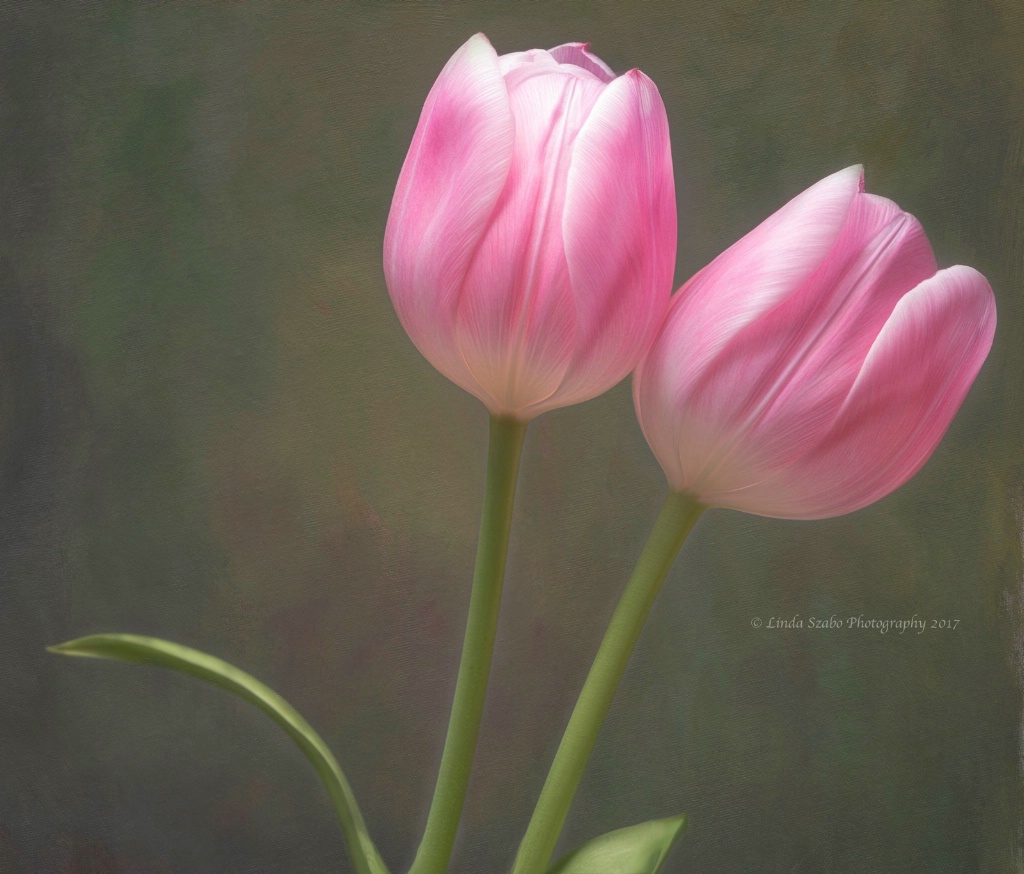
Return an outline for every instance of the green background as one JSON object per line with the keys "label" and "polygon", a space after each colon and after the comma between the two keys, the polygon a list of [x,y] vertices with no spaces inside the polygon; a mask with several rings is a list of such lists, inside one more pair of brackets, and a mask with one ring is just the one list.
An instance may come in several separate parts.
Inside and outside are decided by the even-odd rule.
{"label": "green background", "polygon": [[[0,3],[0,872],[325,872],[347,870],[332,813],[308,765],[266,718],[221,692],[158,670],[57,659],[44,645],[98,630],[155,634],[203,648],[251,671],[294,701],[339,753],[387,862],[398,872],[411,860],[426,812],[445,728],[472,568],[486,447],[485,411],[420,358],[396,320],[382,279],[381,246],[390,197],[425,94],[448,56],[481,29],[502,52],[583,39],[618,71],[638,65],[658,83],[670,115],[680,214],[678,283],[808,184],[850,163],[865,163],[869,190],[893,198],[923,221],[941,264],[971,263],[991,279],[1001,318],[992,354],[948,435],[925,469],[898,493],[859,513],[832,521],[794,524],[714,510],[704,517],[675,567],[638,648],[570,817],[562,848],[614,827],[685,810],[692,825],[667,866],[674,873],[1019,872],[1024,862],[1020,761],[1024,376],[1024,5],[1007,2],[660,2],[626,3]],[[494,674],[470,804],[453,871],[488,874],[507,868],[593,651],[664,493],[662,474],[642,441],[625,383],[598,400],[542,417],[528,434]],[[898,635],[854,630],[756,630],[750,620],[792,616],[959,619],[957,630]]]}

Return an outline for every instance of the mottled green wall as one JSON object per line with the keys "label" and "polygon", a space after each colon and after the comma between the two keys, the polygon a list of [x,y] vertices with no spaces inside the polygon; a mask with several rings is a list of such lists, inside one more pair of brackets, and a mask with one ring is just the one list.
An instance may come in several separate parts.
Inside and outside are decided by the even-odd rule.
{"label": "mottled green wall", "polygon": [[[290,697],[339,751],[386,857],[397,871],[411,859],[427,807],[445,724],[471,573],[482,482],[487,417],[477,402],[438,376],[407,341],[391,309],[381,274],[381,241],[391,193],[425,93],[449,54],[478,29],[502,52],[583,38],[618,71],[638,65],[657,81],[669,110],[678,180],[681,281],[796,192],[844,164],[864,162],[870,190],[891,197],[922,219],[942,264],[971,263],[991,278],[1001,318],[993,353],[949,434],[925,470],[891,498],[855,515],[824,523],[777,522],[717,510],[705,516],[678,563],[641,642],[567,826],[566,846],[631,821],[687,810],[692,826],[669,866],[671,872],[813,874],[1022,871],[1019,678],[1024,399],[1024,5],[1006,2],[724,2],[0,3],[0,872],[293,872],[344,871],[340,838],[312,772],[271,723],[224,694],[154,670],[56,660],[43,646],[87,631],[126,630],[180,639],[243,665]],[[645,447],[624,384],[599,400],[543,417],[529,432],[502,624],[478,770],[455,871],[481,874],[506,870],[577,689],[663,492],[661,473]],[[959,619],[957,630],[898,635],[854,630],[755,630],[751,619],[792,616]]]}

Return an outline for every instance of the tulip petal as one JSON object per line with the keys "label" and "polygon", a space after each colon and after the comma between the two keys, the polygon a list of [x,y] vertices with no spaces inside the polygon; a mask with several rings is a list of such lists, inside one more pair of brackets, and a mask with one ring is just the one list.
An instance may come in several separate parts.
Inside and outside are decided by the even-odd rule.
{"label": "tulip petal", "polygon": [[964,399],[991,347],[996,321],[994,298],[985,277],[970,267],[958,266],[941,271],[919,285],[900,300],[871,348],[843,406],[822,441],[800,461],[770,473],[760,485],[721,498],[723,505],[771,516],[808,519],[825,518],[855,511],[889,494],[920,469],[937,446]]}
{"label": "tulip petal", "polygon": [[522,80],[508,92],[515,122],[515,140],[512,163],[507,182],[467,274],[457,314],[457,340],[463,357],[478,383],[488,392],[487,405],[495,412],[521,416],[535,415],[525,408],[549,398],[561,382],[572,355],[576,319],[562,241],[561,218],[565,202],[570,145],[603,87],[598,82],[563,73],[556,67],[551,73]]}
{"label": "tulip petal", "polygon": [[864,193],[855,198],[846,224],[833,250],[805,286],[737,334],[703,375],[698,387],[707,404],[728,396],[733,417],[727,424],[728,435],[718,448],[718,476],[728,472],[729,456],[755,447],[760,456],[794,457],[816,444],[841,407],[874,341],[902,297],[936,272],[934,257],[921,225],[889,200]]}
{"label": "tulip petal", "polygon": [[559,65],[549,53],[542,49],[531,49],[499,56],[498,60],[499,68],[505,80],[506,88],[510,91],[527,79],[539,75],[543,75],[559,70]]}
{"label": "tulip petal", "polygon": [[648,347],[665,313],[671,292],[677,237],[675,196],[667,116],[657,88],[648,77],[635,69],[606,86],[575,142],[568,179],[563,224],[565,251],[576,309],[576,352],[565,383],[551,399],[552,406],[573,404],[598,395],[628,375]]}
{"label": "tulip petal", "polygon": [[[761,479],[761,466],[749,464],[751,458],[783,460],[814,445],[839,409],[871,344],[900,297],[935,271],[934,258],[920,225],[889,200],[862,193],[863,169],[854,166],[823,180],[790,202],[697,275],[676,295],[647,372],[664,375],[660,387],[656,376],[641,381],[637,404],[642,426],[644,410],[660,409],[659,418],[672,414],[671,432],[685,428],[686,440],[676,446],[679,459],[671,461],[682,486],[701,496],[745,489]],[[664,423],[648,429],[668,450]]]}
{"label": "tulip petal", "polygon": [[384,241],[384,267],[387,284],[399,318],[411,339],[428,360],[446,376],[473,393],[479,393],[453,341],[455,312],[466,271],[504,186],[511,164],[514,128],[507,90],[499,69],[497,55],[485,37],[479,33],[466,42],[449,60],[429,93],[397,184]]}
{"label": "tulip petal", "polygon": [[601,81],[605,83],[610,83],[616,78],[615,74],[605,62],[595,55],[588,51],[589,43],[567,43],[550,49],[548,53],[556,61],[561,64],[571,64],[586,70],[594,75]]}
{"label": "tulip petal", "polygon": [[676,386],[681,395],[689,395],[693,384],[735,335],[797,291],[818,271],[834,248],[849,215],[854,200],[863,188],[863,168],[855,165],[823,179],[787,203],[689,280],[675,296],[663,333],[670,333],[675,354],[685,356],[685,377]]}
{"label": "tulip petal", "polygon": [[[807,401],[818,395],[826,396],[829,415],[835,412],[855,380],[866,355],[900,300],[920,283],[936,274],[936,261],[923,229],[914,217],[901,211],[896,204],[877,196],[865,194],[856,197],[849,221],[822,271],[804,289],[757,325],[762,338],[773,336],[788,360],[771,377],[785,386],[782,391],[772,393],[772,405],[777,410],[790,409],[795,394]],[[766,410],[765,419],[772,420],[774,410]],[[786,325],[798,324],[796,331]],[[821,385],[823,375],[829,385]]]}

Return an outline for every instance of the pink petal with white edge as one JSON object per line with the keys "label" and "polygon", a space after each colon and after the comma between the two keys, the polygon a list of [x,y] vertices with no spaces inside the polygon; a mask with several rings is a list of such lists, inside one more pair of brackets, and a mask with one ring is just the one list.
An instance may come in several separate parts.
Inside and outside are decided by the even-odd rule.
{"label": "pink petal with white edge", "polygon": [[[870,348],[902,297],[934,274],[937,268],[931,246],[919,222],[891,201],[864,193],[856,198],[848,223],[819,275],[814,277],[800,294],[757,324],[763,336],[774,336],[790,359],[771,374],[784,388],[772,394],[771,407],[764,412],[758,433],[765,438],[777,415],[788,417],[807,415],[824,405],[829,416],[836,412],[851,387]],[[787,328],[802,310],[805,314],[798,332]]]}
{"label": "pink petal with white edge", "polygon": [[[806,287],[826,266],[863,189],[863,168],[855,165],[823,179],[788,202],[693,277],[673,297],[666,317],[650,352],[635,372],[634,401],[640,425],[673,488],[692,490],[750,485],[749,472],[733,451],[723,482],[722,452],[737,449],[738,425],[753,409],[752,388],[779,350],[766,342],[730,346],[736,337]],[[738,396],[713,390],[718,382],[740,389]],[[734,353],[719,358],[730,347]]]}
{"label": "pink petal with white edge", "polygon": [[513,158],[507,182],[468,271],[457,313],[457,340],[466,365],[487,395],[485,402],[493,412],[528,418],[534,415],[533,407],[549,398],[561,383],[572,356],[576,318],[562,240],[562,219],[572,142],[604,86],[592,79],[569,75],[554,67],[552,72],[520,80],[508,93],[516,128]]}
{"label": "pink petal with white edge", "polygon": [[[833,249],[847,221],[855,198],[863,190],[863,168],[856,165],[826,177],[788,202],[688,281],[675,296],[663,333],[671,335],[670,346],[686,359],[686,370],[696,379],[735,335],[797,291],[819,270]],[[677,385],[680,393],[689,393],[690,385],[684,380]]]}
{"label": "pink petal with white edge", "polygon": [[636,69],[615,80],[603,90],[574,144],[562,223],[566,256],[576,310],[575,354],[564,383],[550,400],[551,406],[571,405],[598,395],[626,377],[649,346],[667,308],[671,292],[677,237],[675,196],[668,123],[663,103],[653,81]]}
{"label": "pink petal with white edge", "polygon": [[994,296],[986,279],[973,268],[958,266],[941,271],[915,288],[899,302],[874,343],[843,406],[824,439],[805,458],[787,468],[773,471],[759,486],[719,498],[723,505],[768,516],[808,519],[826,518],[851,512],[873,503],[899,487],[923,466],[947,430],[990,350],[996,323]]}
{"label": "pink petal with white edge", "polygon": [[429,93],[396,187],[384,241],[384,268],[387,285],[400,320],[416,346],[439,371],[470,392],[479,393],[454,344],[455,308],[468,266],[508,176],[512,156],[514,126],[507,92],[494,49],[481,33],[467,41],[447,63]]}
{"label": "pink petal with white edge", "polygon": [[688,402],[688,416],[712,420],[723,436],[693,486],[697,489],[734,489],[750,484],[737,480],[731,461],[737,456],[768,458],[773,466],[784,466],[817,444],[841,407],[872,344],[902,297],[936,272],[931,248],[920,224],[890,201],[863,193],[855,198],[849,217],[835,247],[812,277],[781,304],[739,332],[704,373]]}

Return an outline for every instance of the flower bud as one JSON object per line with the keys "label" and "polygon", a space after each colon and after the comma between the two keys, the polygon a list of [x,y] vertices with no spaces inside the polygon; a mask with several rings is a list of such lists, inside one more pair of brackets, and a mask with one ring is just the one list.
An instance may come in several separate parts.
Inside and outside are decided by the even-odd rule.
{"label": "flower bud", "polygon": [[651,342],[669,302],[676,247],[676,214],[668,126],[664,107],[654,83],[637,69],[618,77],[582,43],[498,56],[483,35],[475,35],[451,57],[429,93],[397,184],[384,242],[384,276],[399,319],[418,349],[442,374],[483,401],[492,413],[528,420],[545,411],[587,400],[606,391],[630,372]]}
{"label": "flower bud", "polygon": [[788,203],[688,281],[673,299],[660,333],[635,373],[634,400],[640,424],[673,489],[690,493],[703,503],[774,517],[808,519],[832,517],[857,510],[889,494],[919,470],[938,444],[965,397],[991,347],[996,321],[994,296],[983,275],[963,265],[937,271],[931,247],[919,223],[891,201],[864,192],[862,167],[853,167],[826,178]]}

